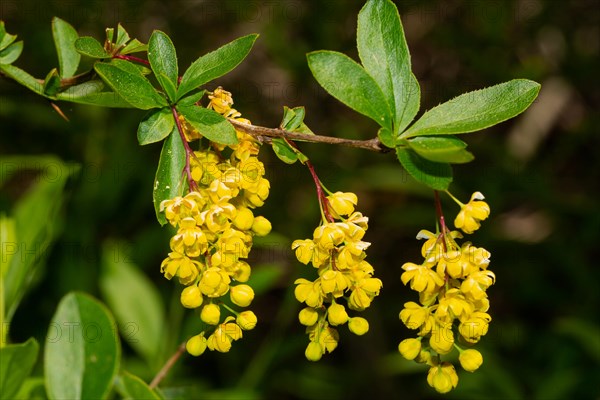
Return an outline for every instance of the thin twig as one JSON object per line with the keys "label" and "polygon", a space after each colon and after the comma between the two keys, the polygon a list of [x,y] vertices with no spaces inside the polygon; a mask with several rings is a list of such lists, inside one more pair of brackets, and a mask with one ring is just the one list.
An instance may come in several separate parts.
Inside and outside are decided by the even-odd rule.
{"label": "thin twig", "polygon": [[293,132],[278,128],[268,128],[260,126],[245,124],[230,118],[229,121],[236,129],[256,137],[263,136],[274,138],[284,138],[290,140],[295,140],[307,142],[340,145],[383,153],[390,151],[390,149],[382,145],[378,138],[366,140],[356,140],[333,137],[298,133],[299,132]]}
{"label": "thin twig", "polygon": [[162,380],[186,350],[186,342],[183,342],[178,348],[176,352],[169,359],[153,379],[149,385],[150,388],[153,389],[157,387]]}

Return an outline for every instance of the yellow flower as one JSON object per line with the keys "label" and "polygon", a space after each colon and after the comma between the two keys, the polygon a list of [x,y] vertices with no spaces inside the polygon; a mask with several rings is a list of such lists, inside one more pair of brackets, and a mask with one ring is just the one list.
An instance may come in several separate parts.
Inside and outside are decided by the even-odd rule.
{"label": "yellow flower", "polygon": [[328,270],[322,274],[320,280],[323,293],[326,294],[332,293],[334,297],[341,297],[348,284],[345,277],[341,272],[333,270]]}
{"label": "yellow flower", "polygon": [[241,329],[246,330],[253,330],[257,323],[257,317],[252,311],[248,310],[242,312],[237,315],[236,321],[237,325],[239,325]]}
{"label": "yellow flower", "polygon": [[212,109],[221,114],[224,114],[228,112],[233,104],[233,99],[231,93],[225,90],[219,87],[212,92],[207,95],[210,101],[207,108]]}
{"label": "yellow flower", "polygon": [[481,200],[484,200],[484,196],[479,192],[474,192],[468,204],[463,204],[457,201],[461,207],[461,209],[454,222],[456,228],[460,229],[465,233],[470,234],[477,230],[480,226],[480,222],[486,219],[490,213],[490,208],[488,204]]}
{"label": "yellow flower", "polygon": [[408,339],[404,339],[399,345],[398,349],[401,354],[404,358],[408,360],[412,360],[416,358],[420,354],[421,350],[421,339],[410,338]]}
{"label": "yellow flower", "polygon": [[225,294],[229,289],[229,285],[231,281],[228,275],[221,269],[217,267],[211,267],[204,272],[200,281],[199,286],[200,289],[203,294],[209,297],[219,297]]}
{"label": "yellow flower", "polygon": [[248,285],[244,284],[239,285],[230,287],[230,297],[232,302],[237,305],[241,307],[245,307],[249,306],[254,298],[254,292],[252,288]]}
{"label": "yellow flower", "polygon": [[339,341],[339,334],[337,330],[328,326],[320,331],[319,340],[320,345],[321,344],[322,348],[331,353],[337,346]]}
{"label": "yellow flower", "polygon": [[440,354],[445,354],[449,353],[452,349],[454,344],[454,335],[452,329],[452,325],[449,323],[441,323],[437,320],[435,326],[431,332],[431,335],[429,339],[429,344],[431,348],[435,351]]}
{"label": "yellow flower", "polygon": [[466,300],[464,295],[459,289],[453,288],[445,292],[439,299],[439,304],[434,316],[441,321],[452,322],[454,318],[458,318],[463,319],[470,315],[473,311],[472,303]]}
{"label": "yellow flower", "polygon": [[466,349],[468,350],[461,351],[459,357],[459,361],[463,369],[469,372],[472,372],[476,370],[482,365],[483,361],[482,356],[480,352],[474,349]]}
{"label": "yellow flower", "polygon": [[197,257],[206,252],[208,248],[208,242],[206,236],[202,231],[201,228],[196,225],[196,220],[191,217],[186,217],[181,220],[179,224],[180,227],[176,235],[172,237],[170,243],[172,250],[180,253],[184,253],[190,257]]}
{"label": "yellow flower", "polygon": [[161,264],[161,271],[167,279],[171,279],[173,276],[177,275],[182,284],[187,285],[196,279],[202,266],[197,260],[193,260],[182,254],[177,252],[170,252],[168,256]]}
{"label": "yellow flower", "polygon": [[200,316],[201,320],[207,324],[212,325],[217,325],[220,320],[220,309],[218,305],[213,303],[205,305],[202,309]]}
{"label": "yellow flower", "polygon": [[197,285],[193,285],[187,287],[183,289],[180,298],[182,305],[187,308],[197,308],[202,304],[203,300],[202,294],[199,289]]}
{"label": "yellow flower", "polygon": [[313,234],[313,238],[315,243],[324,250],[331,250],[336,246],[342,243],[345,237],[345,234],[341,227],[336,223],[327,223],[316,228]]}
{"label": "yellow flower", "polygon": [[431,367],[428,374],[427,379],[428,384],[435,389],[438,393],[446,393],[456,387],[458,383],[458,377],[454,368],[453,365],[447,362],[445,362],[439,365]]}
{"label": "yellow flower", "polygon": [[349,319],[348,326],[349,330],[353,333],[359,336],[361,336],[368,332],[369,328],[369,324],[367,320],[361,317],[354,317]]}
{"label": "yellow flower", "polygon": [[247,282],[251,274],[251,268],[248,263],[244,261],[239,260],[230,267],[231,272],[230,274],[232,278],[239,282]]}
{"label": "yellow flower", "polygon": [[265,236],[270,233],[270,232],[272,228],[270,221],[268,221],[265,217],[261,216],[256,216],[258,217],[255,217],[251,228],[254,233],[258,236]]}
{"label": "yellow flower", "polygon": [[474,312],[469,318],[461,322],[459,326],[459,332],[466,341],[470,343],[475,343],[479,341],[481,337],[487,333],[488,329],[489,322],[491,321],[491,317],[487,313],[483,312]]}
{"label": "yellow flower", "polygon": [[311,341],[307,346],[306,350],[305,351],[305,357],[310,361],[319,361],[324,353],[324,349],[323,348],[319,342]]}
{"label": "yellow flower", "polygon": [[306,264],[312,260],[313,256],[313,252],[315,245],[313,241],[314,240],[306,239],[304,240],[295,240],[292,244],[291,249],[295,250],[295,254],[297,258],[301,263]]}
{"label": "yellow flower", "polygon": [[297,285],[295,289],[295,295],[296,299],[300,302],[305,302],[309,306],[315,308],[320,307],[323,302],[323,293],[319,279],[318,278],[315,282],[311,282],[305,279],[301,278],[293,282]]}
{"label": "yellow flower", "polygon": [[349,192],[345,193],[339,191],[327,197],[328,202],[331,206],[333,218],[339,218],[339,216],[346,216],[352,214],[356,205],[358,200],[356,194]]}
{"label": "yellow flower", "polygon": [[418,265],[410,262],[403,264],[402,269],[406,271],[401,276],[402,283],[406,285],[409,282],[411,282],[411,289],[420,292],[432,292],[443,285],[444,281],[436,272],[431,270],[427,265]]}
{"label": "yellow flower", "polygon": [[339,325],[345,324],[349,319],[349,317],[343,305],[334,303],[329,306],[327,314],[329,323],[334,326]]}
{"label": "yellow flower", "polygon": [[424,307],[414,302],[408,302],[404,304],[404,308],[399,315],[402,322],[410,329],[417,329],[421,327],[426,321],[430,315],[429,307]]}
{"label": "yellow flower", "polygon": [[314,325],[317,321],[319,316],[319,313],[314,308],[310,307],[304,307],[299,313],[298,317],[301,324],[306,326],[310,326]]}
{"label": "yellow flower", "polygon": [[204,334],[200,334],[192,337],[186,342],[186,348],[187,352],[193,356],[199,356],[204,353],[207,346],[207,339],[202,335]]}

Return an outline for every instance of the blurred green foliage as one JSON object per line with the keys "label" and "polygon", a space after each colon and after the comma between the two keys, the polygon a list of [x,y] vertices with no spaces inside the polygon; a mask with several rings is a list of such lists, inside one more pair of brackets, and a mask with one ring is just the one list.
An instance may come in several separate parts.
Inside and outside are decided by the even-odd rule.
{"label": "blurred green foliage", "polygon": [[[600,94],[597,72],[600,47],[599,11],[595,0],[568,2],[533,0],[515,1],[428,0],[397,1],[417,77],[421,84],[423,111],[466,91],[517,78],[528,78],[542,83],[541,95],[525,115],[480,133],[464,136],[476,158],[473,163],[456,167],[452,191],[466,201],[472,191],[483,191],[492,208],[492,217],[472,238],[475,244],[490,250],[497,283],[489,290],[493,322],[481,346],[485,364],[474,374],[460,372],[459,387],[446,397],[466,399],[547,399],[598,398],[600,373],[599,274],[593,262],[599,257],[600,215],[596,196],[600,194],[599,124]],[[421,245],[413,238],[421,228],[434,229],[432,192],[416,185],[390,155],[305,143],[301,149],[311,158],[327,188],[359,193],[359,209],[370,217],[369,258],[385,286],[367,314],[372,330],[360,339],[345,333],[337,350],[316,364],[304,360],[304,331],[295,318],[299,307],[290,288],[294,279],[307,272],[294,259],[289,247],[292,239],[308,237],[319,217],[310,175],[301,165],[284,166],[267,148],[262,152],[273,190],[263,212],[272,221],[275,233],[259,242],[251,259],[257,294],[254,309],[261,323],[227,354],[206,354],[199,358],[184,357],[161,385],[168,398],[419,398],[437,398],[425,381],[425,370],[399,356],[397,343],[410,334],[396,316],[405,301],[414,300],[414,294],[399,282],[401,263],[417,259]],[[54,156],[70,164],[51,164],[66,181],[60,213],[46,219],[32,216],[30,225],[60,227],[39,281],[17,308],[10,330],[10,341],[20,344],[32,336],[43,344],[47,328],[61,297],[71,290],[85,291],[112,305],[115,290],[107,289],[117,270],[106,261],[139,267],[155,287],[166,311],[163,343],[154,355],[145,346],[124,341],[123,367],[149,382],[180,341],[200,327],[199,319],[180,310],[178,284],[165,281],[158,268],[168,249],[169,230],[157,224],[152,204],[152,183],[161,146],[138,147],[135,130],[144,113],[136,110],[111,110],[68,104],[61,107],[71,122],[64,122],[44,100],[4,78],[0,82],[0,155]],[[275,127],[285,106],[306,106],[306,123],[317,134],[366,139],[375,136],[377,126],[324,94],[311,76],[304,54],[309,51],[328,48],[355,56],[356,16],[363,2],[319,1],[127,1],[49,2],[1,0],[0,16],[9,31],[25,41],[24,53],[16,64],[41,78],[57,64],[49,25],[55,15],[71,23],[82,34],[103,38],[104,28],[121,22],[132,36],[147,40],[153,28],[167,32],[176,44],[181,66],[237,37],[254,32],[262,34],[246,62],[217,83],[234,93],[235,108],[258,125]],[[13,164],[0,163],[0,181],[7,176],[0,195],[0,212],[11,214],[25,195],[52,177],[29,166],[12,175]],[[458,211],[451,202],[444,203],[449,218]],[[33,375],[42,375],[41,357]],[[124,279],[137,273],[119,271]],[[156,340],[154,332],[138,335]]]}

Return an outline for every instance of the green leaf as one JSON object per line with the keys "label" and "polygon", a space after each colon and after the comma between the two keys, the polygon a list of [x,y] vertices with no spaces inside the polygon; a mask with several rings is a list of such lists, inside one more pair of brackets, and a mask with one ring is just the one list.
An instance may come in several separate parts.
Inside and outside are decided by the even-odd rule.
{"label": "green leaf", "polygon": [[304,107],[296,107],[291,109],[284,105],[284,115],[280,127],[285,130],[294,131],[300,127],[302,123],[305,116],[305,111]]}
{"label": "green leaf", "polygon": [[330,51],[318,51],[307,54],[308,63],[314,77],[323,88],[334,97],[354,110],[371,118],[383,127],[391,128],[392,122],[390,109],[383,93],[373,78],[366,72],[364,68],[347,56],[341,53]]}
{"label": "green leaf", "polygon": [[52,319],[46,339],[44,362],[47,392],[50,399],[107,399],[119,365],[121,352],[114,319],[104,305],[87,294],[73,292],[63,297]]}
{"label": "green leaf", "polygon": [[80,60],[80,56],[75,47],[75,42],[79,37],[77,32],[72,25],[57,17],[54,17],[52,21],[52,32],[58,57],[60,76],[64,78],[72,77],[77,70]]}
{"label": "green leaf", "polygon": [[192,106],[202,99],[206,92],[206,90],[203,90],[196,92],[182,98],[177,103],[181,106]]}
{"label": "green leaf", "polygon": [[104,48],[101,43],[94,38],[87,36],[83,36],[76,39],[75,44],[75,48],[77,52],[81,54],[92,58],[101,59],[106,58],[110,58],[110,54],[106,52]]}
{"label": "green leaf", "polygon": [[108,63],[133,74],[137,75],[142,77],[151,73],[152,71],[144,66],[125,60],[113,58]]}
{"label": "green leaf", "polygon": [[226,145],[237,144],[238,142],[235,130],[231,124],[220,114],[212,110],[197,106],[177,106],[177,110],[184,116],[188,123],[194,127],[201,135],[214,142]]}
{"label": "green leaf", "polygon": [[114,92],[110,92],[102,91],[105,86],[104,82],[100,80],[92,80],[78,85],[72,86],[60,93],[56,94],[56,99],[69,102],[107,107],[126,108],[132,108],[132,105],[127,102]]}
{"label": "green leaf", "polygon": [[23,49],[23,41],[19,41],[14,43],[2,50],[0,50],[0,64],[10,64],[17,60],[21,54]]}
{"label": "green leaf", "polygon": [[395,136],[390,129],[386,127],[381,127],[378,131],[377,135],[382,144],[390,148],[394,148],[396,145],[396,141]]}
{"label": "green leaf", "polygon": [[474,159],[474,155],[466,150],[467,144],[461,140],[453,136],[443,137],[426,136],[424,137],[418,137],[407,141],[408,145],[419,155],[431,161],[445,163],[467,163]]}
{"label": "green leaf", "polygon": [[283,138],[273,138],[272,141],[272,148],[277,157],[282,161],[288,164],[294,164],[298,159],[298,155]]}
{"label": "green leaf", "polygon": [[457,134],[477,131],[494,125],[518,115],[526,109],[538,95],[541,85],[533,81],[522,79],[516,79],[484,89],[463,94],[428,111],[406,131],[402,134],[401,138],[429,135]]}
{"label": "green leaf", "polygon": [[178,93],[178,98],[182,97],[189,92],[200,86],[217,78],[227,73],[236,67],[248,54],[258,36],[257,34],[252,34],[237,39],[225,45],[214,51],[202,56],[192,63],[183,76],[180,83]]}
{"label": "green leaf", "polygon": [[156,391],[152,389],[140,378],[124,370],[117,378],[116,383],[116,391],[125,399],[161,400],[162,398]]}
{"label": "green leaf", "polygon": [[24,344],[13,344],[0,348],[0,399],[7,399],[16,398],[16,395],[26,379],[30,375],[38,357],[39,347],[38,343],[34,338],[30,338]]}
{"label": "green leaf", "polygon": [[147,45],[143,43],[136,39],[133,39],[122,49],[118,53],[123,55],[133,53],[147,51],[148,47]]}
{"label": "green leaf", "polygon": [[[10,253],[12,257],[4,276],[4,288],[3,292],[6,313],[4,322],[9,323],[21,300],[39,279],[42,268],[51,249],[52,244],[61,233],[63,220],[61,208],[64,199],[63,194],[64,187],[68,178],[78,171],[78,166],[74,164],[66,164],[56,157],[48,156],[14,156],[0,158],[0,165],[6,176],[19,171],[28,170],[37,176],[26,187],[26,191],[10,214],[14,221],[14,235],[16,239],[13,243],[4,242],[2,252],[4,258]],[[32,221],[47,221],[43,225]]]}
{"label": "green leaf", "polygon": [[48,96],[53,96],[57,94],[60,89],[61,82],[60,77],[56,68],[53,68],[47,75],[44,81],[43,88],[44,93]]}
{"label": "green leaf", "polygon": [[397,156],[401,164],[410,175],[419,182],[424,184],[435,190],[446,190],[452,181],[452,170],[450,165],[446,163],[438,163],[427,160],[421,157],[411,149],[400,147],[396,147]]}
{"label": "green leaf", "polygon": [[117,38],[115,43],[116,47],[120,47],[124,45],[130,40],[130,36],[129,35],[122,25],[119,22],[117,29]]}
{"label": "green leaf", "polygon": [[176,50],[170,38],[163,31],[155,30],[151,36],[148,45],[148,59],[155,76],[158,81],[172,101],[176,101],[176,91],[178,76],[178,68]]}
{"label": "green leaf", "polygon": [[160,95],[148,80],[144,77],[131,71],[126,70],[121,66],[114,63],[95,63],[94,68],[101,77],[116,93],[133,106],[140,109],[147,109],[165,107],[167,103],[164,97]]}
{"label": "green leaf", "polygon": [[160,295],[156,287],[149,279],[129,258],[131,252],[129,246],[123,242],[106,242],[103,247],[102,254],[102,268],[100,278],[100,288],[105,299],[110,308],[114,313],[124,340],[149,363],[153,361],[160,350],[165,334],[165,312]]}
{"label": "green leaf", "polygon": [[0,50],[3,50],[16,40],[17,36],[18,35],[12,35],[7,33],[5,29],[4,21],[0,20]]}
{"label": "green leaf", "polygon": [[44,96],[43,91],[43,84],[38,80],[23,70],[17,67],[10,65],[6,65],[0,64],[0,69],[4,74],[37,94]]}
{"label": "green leaf", "polygon": [[360,58],[365,69],[375,80],[381,88],[386,98],[394,117],[394,137],[401,133],[414,118],[419,109],[420,91],[418,82],[411,71],[410,55],[398,11],[394,3],[388,0],[375,0],[367,2],[358,15],[357,38],[357,45]]}
{"label": "green leaf", "polygon": [[180,195],[185,190],[186,182],[182,175],[185,164],[185,149],[183,143],[179,134],[170,134],[164,142],[159,161],[158,167],[155,178],[153,193],[153,201],[156,215],[159,222],[162,226],[167,223],[165,216],[160,210],[160,203],[164,200],[170,199]]}
{"label": "green leaf", "polygon": [[106,42],[111,43],[113,42],[114,34],[114,28],[106,28],[105,31]]}
{"label": "green leaf", "polygon": [[144,145],[160,141],[167,137],[174,129],[175,123],[171,110],[168,108],[163,108],[158,110],[154,110],[147,114],[141,122],[138,128],[137,135],[139,144]]}

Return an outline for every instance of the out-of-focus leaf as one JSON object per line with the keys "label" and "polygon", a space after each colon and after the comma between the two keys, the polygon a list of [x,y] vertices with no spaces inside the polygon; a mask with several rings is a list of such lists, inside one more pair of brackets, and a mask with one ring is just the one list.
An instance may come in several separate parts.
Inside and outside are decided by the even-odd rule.
{"label": "out-of-focus leaf", "polygon": [[107,107],[122,108],[133,108],[133,106],[127,102],[117,94],[111,91],[108,92],[103,90],[105,86],[104,82],[100,80],[92,80],[78,85],[72,86],[62,92],[56,94],[55,98],[62,101],[69,101],[69,102]]}
{"label": "out-of-focus leaf", "polygon": [[144,145],[160,141],[167,137],[175,128],[175,123],[173,115],[169,108],[163,108],[158,110],[154,110],[147,114],[141,122],[138,127],[137,135],[139,144]]}
{"label": "out-of-focus leaf", "polygon": [[160,350],[165,328],[165,311],[159,294],[156,288],[148,278],[128,258],[130,253],[128,244],[121,242],[108,242],[103,245],[102,268],[100,279],[100,287],[104,298],[114,314],[121,332],[123,339],[147,361],[151,363]]}
{"label": "out-of-focus leaf", "polygon": [[55,16],[52,20],[52,32],[58,57],[60,76],[63,78],[73,77],[78,68],[81,56],[77,51],[75,47],[75,41],[79,38],[77,31],[67,22]]}
{"label": "out-of-focus leaf", "polygon": [[76,39],[75,44],[75,48],[78,53],[89,57],[99,59],[110,58],[110,54],[105,50],[101,43],[94,38],[88,36],[84,36]]}
{"label": "out-of-focus leaf", "polygon": [[18,35],[12,35],[7,33],[5,29],[4,21],[0,20],[0,50],[3,50],[16,40],[17,36]]}
{"label": "out-of-focus leaf", "polygon": [[331,95],[352,109],[371,118],[383,127],[391,129],[392,125],[391,111],[383,93],[374,79],[366,72],[364,68],[347,56],[341,53],[330,51],[318,51],[307,54],[308,63],[313,75],[319,84]]}
{"label": "out-of-focus leaf", "polygon": [[140,399],[149,400],[159,400],[164,398],[158,394],[158,392],[152,389],[140,378],[124,370],[116,379],[116,383],[115,387],[118,393],[125,399],[129,399],[136,400]]}
{"label": "out-of-focus leaf", "polygon": [[159,161],[158,167],[155,178],[153,194],[153,199],[156,216],[160,224],[163,225],[167,223],[166,217],[160,210],[160,203],[164,200],[171,199],[182,193],[187,185],[186,181],[182,175],[185,164],[185,150],[181,138],[179,134],[170,134],[164,142]]}
{"label": "out-of-focus leaf", "polygon": [[116,323],[107,308],[91,296],[81,293],[71,293],[62,298],[52,319],[46,339],[44,363],[47,390],[49,399],[103,399],[108,398],[114,377],[119,367],[121,351],[116,329]]}
{"label": "out-of-focus leaf", "polygon": [[258,36],[257,34],[252,34],[237,39],[199,58],[191,64],[182,77],[179,88],[177,97],[180,98],[194,89],[227,73],[241,63],[248,54]]}
{"label": "out-of-focus leaf", "polygon": [[10,399],[15,397],[25,380],[30,374],[37,360],[39,350],[39,346],[37,342],[34,338],[30,338],[24,344],[13,344],[0,348],[0,399]]}
{"label": "out-of-focus leaf", "polygon": [[232,125],[220,114],[212,110],[197,106],[177,106],[177,110],[182,114],[190,125],[191,125],[203,136],[214,142],[227,145],[238,143],[236,132]]}
{"label": "out-of-focus leaf", "polygon": [[452,169],[450,165],[446,163],[439,163],[430,161],[423,158],[412,150],[407,148],[397,147],[396,150],[397,156],[400,162],[405,169],[413,178],[435,190],[447,190],[452,180]]}
{"label": "out-of-focus leaf", "polygon": [[517,79],[483,89],[463,94],[426,112],[407,130],[402,134],[401,138],[429,135],[458,134],[478,131],[509,119],[521,113],[528,108],[538,95],[541,86],[536,82],[524,79]]}

